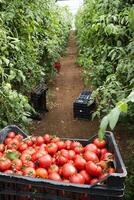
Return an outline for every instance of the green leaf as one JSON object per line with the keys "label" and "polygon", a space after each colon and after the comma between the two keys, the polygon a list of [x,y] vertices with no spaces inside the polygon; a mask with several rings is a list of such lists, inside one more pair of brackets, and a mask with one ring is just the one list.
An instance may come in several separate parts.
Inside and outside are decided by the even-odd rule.
{"label": "green leaf", "polygon": [[104,119],[101,120],[100,128],[98,134],[99,139],[102,140],[104,138],[106,129],[108,125],[108,117],[106,116],[102,118]]}
{"label": "green leaf", "polygon": [[109,124],[111,129],[113,130],[117,123],[119,118],[120,112],[121,112],[119,108],[118,107],[114,107],[116,108],[112,109],[108,115]]}
{"label": "green leaf", "polygon": [[127,102],[128,101],[134,102],[134,89],[129,95],[127,98]]}
{"label": "green leaf", "polygon": [[121,112],[127,113],[128,109],[128,106],[127,102],[126,102],[122,100],[123,101],[118,102],[117,105]]}

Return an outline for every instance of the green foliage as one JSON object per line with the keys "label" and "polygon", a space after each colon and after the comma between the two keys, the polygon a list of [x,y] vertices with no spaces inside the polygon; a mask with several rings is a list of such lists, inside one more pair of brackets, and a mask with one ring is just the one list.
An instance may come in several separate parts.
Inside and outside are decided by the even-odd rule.
{"label": "green foliage", "polygon": [[[79,53],[77,62],[83,67],[84,71],[83,75],[86,84],[92,85],[94,89],[93,95],[98,103],[98,107],[94,115],[99,117],[104,114],[109,112],[115,105],[119,101],[124,98],[133,90],[134,86],[134,32],[134,6],[132,1],[116,0],[111,1],[93,0],[86,0],[83,6],[79,11],[76,18],[77,36],[77,42]],[[127,114],[131,115],[134,113],[134,109],[130,109],[132,110]]]}
{"label": "green foliage", "polygon": [[120,114],[123,112],[123,113],[127,113],[128,111],[128,103],[131,102],[133,103],[134,101],[134,89],[129,95],[127,98],[123,99],[117,103],[115,107],[105,116],[103,117],[101,121],[99,130],[98,134],[101,141],[104,138],[106,130],[108,126],[109,125],[112,130],[114,129],[119,119]]}
{"label": "green foliage", "polygon": [[[0,107],[1,118],[0,127],[7,123],[20,123],[24,124],[27,111],[29,112],[28,100],[24,95],[29,96],[30,92],[35,86],[41,82],[45,82],[49,80],[55,71],[53,66],[55,61],[59,59],[64,49],[65,49],[68,36],[71,25],[71,16],[70,12],[67,7],[61,8],[57,6],[54,0],[34,0],[30,1],[24,0],[8,0],[4,1],[0,1],[0,92],[2,97],[1,102],[1,109]],[[11,84],[11,88],[8,91],[10,95],[8,95],[4,85]],[[18,118],[13,114],[18,113]],[[12,109],[12,114],[10,113]],[[21,102],[23,105],[22,107]]]}

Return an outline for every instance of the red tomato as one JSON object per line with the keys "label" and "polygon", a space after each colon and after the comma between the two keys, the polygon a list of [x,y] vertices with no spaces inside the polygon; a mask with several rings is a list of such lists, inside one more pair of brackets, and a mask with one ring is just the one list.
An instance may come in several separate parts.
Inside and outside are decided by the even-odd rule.
{"label": "red tomato", "polygon": [[60,176],[57,172],[53,172],[49,174],[48,179],[56,181],[61,181],[62,180]]}
{"label": "red tomato", "polygon": [[13,170],[9,169],[10,170],[5,170],[4,173],[13,174],[14,173]]}
{"label": "red tomato", "polygon": [[36,139],[36,145],[39,146],[44,143],[44,138],[41,136],[37,136]]}
{"label": "red tomato", "polygon": [[108,174],[115,173],[115,169],[113,167],[109,167],[108,172],[110,173]]}
{"label": "red tomato", "polygon": [[47,143],[45,144],[50,143],[51,139],[51,136],[49,134],[45,134],[43,137],[44,139],[44,143]]}
{"label": "red tomato", "polygon": [[59,141],[55,144],[57,144],[59,150],[67,148],[66,147],[66,146],[65,142],[61,141]]}
{"label": "red tomato", "polygon": [[22,152],[28,148],[28,145],[27,144],[23,142],[24,143],[21,143],[18,150],[21,152]]}
{"label": "red tomato", "polygon": [[76,146],[74,149],[74,150],[76,154],[80,154],[84,152],[84,148],[81,146]]}
{"label": "red tomato", "polygon": [[22,161],[21,160],[16,158],[16,160],[15,158],[12,162],[12,169],[16,171],[16,170],[20,170],[22,167]]}
{"label": "red tomato", "polygon": [[36,168],[36,175],[37,177],[47,179],[48,177],[48,173],[46,169],[42,168],[38,168],[37,170]]}
{"label": "red tomato", "polygon": [[23,165],[26,167],[30,167],[35,168],[36,167],[35,163],[30,160],[28,161]]}
{"label": "red tomato", "polygon": [[85,151],[84,156],[84,157],[86,161],[90,161],[99,162],[99,159],[97,155],[93,152],[89,151]]}
{"label": "red tomato", "polygon": [[22,153],[24,154],[21,154],[20,158],[23,164],[27,163],[28,161],[32,159],[31,155],[26,153]]}
{"label": "red tomato", "polygon": [[12,138],[9,138],[7,137],[4,142],[6,145],[10,143],[12,140]]}
{"label": "red tomato", "polygon": [[8,134],[8,138],[14,138],[16,136],[15,132],[9,132]]}
{"label": "red tomato", "polygon": [[57,152],[58,148],[57,144],[55,143],[51,143],[46,146],[46,150],[49,154],[53,155]]}
{"label": "red tomato", "polygon": [[32,155],[37,151],[32,147],[28,147],[27,149],[22,152],[24,153]]}
{"label": "red tomato", "polygon": [[35,179],[36,175],[36,172],[34,168],[30,167],[26,167],[23,171],[23,175],[26,176],[34,177]]}
{"label": "red tomato", "polygon": [[58,165],[54,164],[52,165],[48,168],[48,172],[49,174],[53,172],[57,172],[58,174],[59,169]]}
{"label": "red tomato", "polygon": [[94,184],[99,180],[97,178],[93,178],[92,180],[91,178],[90,184]]}
{"label": "red tomato", "polygon": [[58,157],[57,155],[56,162],[57,164],[62,165],[68,162],[68,158],[65,157],[61,155],[59,155]]}
{"label": "red tomato", "polygon": [[85,151],[88,151],[86,150],[91,151],[97,154],[97,149],[98,149],[96,145],[91,143],[85,146]]}
{"label": "red tomato", "polygon": [[[106,173],[101,174],[99,177],[99,179],[104,178],[110,173],[104,172]],[[106,180],[105,178],[104,183]]]}
{"label": "red tomato", "polygon": [[108,152],[104,154],[103,154],[101,158],[101,160],[104,160],[108,162],[111,161],[113,161],[114,157],[112,153]]}
{"label": "red tomato", "polygon": [[22,136],[24,135],[19,134],[14,137],[20,141],[22,141],[24,137]]}
{"label": "red tomato", "polygon": [[102,172],[102,168],[96,164],[92,161],[88,161],[86,164],[86,170],[90,175],[95,176],[99,176]]}
{"label": "red tomato", "polygon": [[62,173],[65,178],[67,178],[75,174],[76,172],[77,174],[77,171],[74,165],[70,163],[67,163],[63,165],[62,169]]}
{"label": "red tomato", "polygon": [[17,175],[22,176],[23,174],[23,172],[19,170],[14,173]]}
{"label": "red tomato", "polygon": [[18,149],[20,145],[20,143],[18,139],[14,138],[7,144],[7,148],[10,149]]}
{"label": "red tomato", "polygon": [[37,160],[44,155],[47,155],[47,153],[44,149],[44,151],[42,150],[40,150],[38,151],[33,154],[32,155],[32,160],[35,161]]}
{"label": "red tomato", "polygon": [[106,140],[102,139],[104,140],[99,140],[99,138],[95,138],[97,139],[94,139],[93,143],[99,148],[101,149],[105,147],[106,145]]}
{"label": "red tomato", "polygon": [[72,149],[71,148],[72,141],[68,140],[65,141],[66,147],[66,149],[68,150]]}
{"label": "red tomato", "polygon": [[27,139],[26,141],[25,139],[25,142],[29,147],[33,145],[33,141],[31,139]]}
{"label": "red tomato", "polygon": [[47,155],[44,155],[38,159],[39,165],[41,168],[47,168],[51,166],[52,162],[52,158],[49,154],[45,154]]}
{"label": "red tomato", "polygon": [[75,157],[75,151],[73,150],[68,150],[68,159],[73,160]]}
{"label": "red tomato", "polygon": [[79,173],[75,174],[71,176],[70,177],[69,179],[71,183],[80,184],[84,184],[85,182],[85,180],[83,176]]}
{"label": "red tomato", "polygon": [[4,171],[10,169],[11,165],[11,163],[10,159],[6,158],[2,157],[4,158],[0,158],[0,171]]}
{"label": "red tomato", "polygon": [[0,144],[0,152],[4,152],[5,148],[5,145],[4,144]]}
{"label": "red tomato", "polygon": [[71,148],[73,151],[75,147],[82,147],[81,143],[77,141],[73,141],[71,144]]}
{"label": "red tomato", "polygon": [[85,180],[85,184],[89,184],[91,179],[90,175],[88,174],[86,170],[81,170],[80,173],[84,178]]}
{"label": "red tomato", "polygon": [[109,151],[105,148],[102,148],[100,151],[101,156],[108,152]]}
{"label": "red tomato", "polygon": [[61,181],[69,183],[70,181],[67,179],[65,179]]}
{"label": "red tomato", "polygon": [[60,138],[56,136],[53,136],[51,140],[51,143],[56,143],[60,141]]}
{"label": "red tomato", "polygon": [[60,154],[68,159],[69,159],[69,151],[65,149],[62,149],[60,152]]}
{"label": "red tomato", "polygon": [[74,161],[74,164],[76,168],[80,170],[85,169],[86,161],[85,159],[81,157],[77,157]]}

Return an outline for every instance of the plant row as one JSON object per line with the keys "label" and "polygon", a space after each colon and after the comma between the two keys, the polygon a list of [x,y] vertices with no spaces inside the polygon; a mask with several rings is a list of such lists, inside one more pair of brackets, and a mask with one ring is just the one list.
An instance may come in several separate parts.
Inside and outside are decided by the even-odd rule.
{"label": "plant row", "polygon": [[[83,66],[83,72],[85,83],[92,85],[94,91],[93,96],[95,97],[98,104],[97,110],[94,114],[94,116],[99,116],[109,112],[114,106],[118,102],[122,99],[126,98],[130,92],[134,89],[134,35],[134,8],[133,1],[129,0],[116,0],[112,1],[96,0],[86,0],[83,6],[79,11],[76,18],[77,36],[77,42],[79,54],[78,55],[78,64]],[[134,113],[134,106],[130,102],[129,110],[129,114],[131,120]]]}
{"label": "plant row", "polygon": [[2,127],[8,124],[15,123],[21,126],[25,126],[29,121],[27,117],[33,109],[29,104],[29,95],[32,90],[35,86],[41,82],[46,82],[56,73],[53,66],[55,61],[59,59],[59,58],[66,46],[69,30],[71,27],[71,16],[70,12],[67,7],[58,7],[54,0],[34,0],[30,1],[24,0],[2,0],[0,3],[0,101],[1,105],[0,110],[0,126]]}

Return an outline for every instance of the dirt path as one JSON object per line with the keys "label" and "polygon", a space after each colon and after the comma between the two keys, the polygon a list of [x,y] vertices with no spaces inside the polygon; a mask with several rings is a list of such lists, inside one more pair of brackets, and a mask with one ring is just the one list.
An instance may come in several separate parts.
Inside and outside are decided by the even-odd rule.
{"label": "dirt path", "polygon": [[86,138],[90,137],[90,135],[94,134],[97,128],[97,121],[93,121],[77,120],[73,118],[73,103],[74,101],[81,91],[81,90],[85,89],[84,86],[81,75],[82,75],[81,68],[80,68],[75,64],[77,51],[75,41],[75,37],[74,33],[71,33],[70,35],[68,47],[66,51],[66,55],[61,59],[61,65],[62,65],[60,73],[58,74],[56,78],[53,82],[49,87],[49,93],[48,91],[49,101],[47,106],[49,110],[49,112],[44,115],[43,118],[40,122],[34,121],[31,127],[30,126],[30,131],[35,134],[39,134],[45,127],[47,131],[47,132],[51,134],[56,134],[62,137],[82,138]]}

